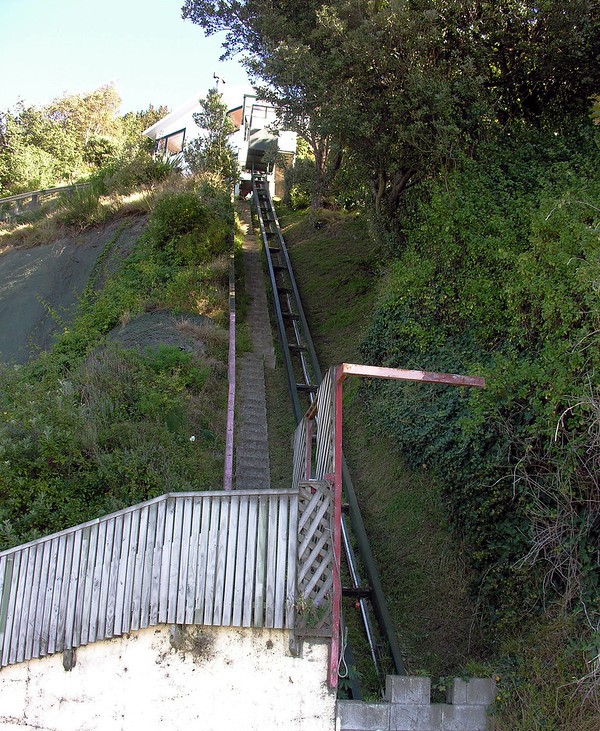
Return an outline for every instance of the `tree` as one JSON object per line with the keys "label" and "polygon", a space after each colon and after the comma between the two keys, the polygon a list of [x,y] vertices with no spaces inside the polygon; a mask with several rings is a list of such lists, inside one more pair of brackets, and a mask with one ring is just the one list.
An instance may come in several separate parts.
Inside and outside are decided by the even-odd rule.
{"label": "tree", "polygon": [[382,213],[393,215],[407,186],[452,162],[458,148],[469,149],[496,119],[504,124],[514,119],[540,123],[547,112],[577,110],[597,88],[597,60],[600,49],[598,6],[593,0],[537,0],[328,0],[311,0],[276,3],[267,0],[186,0],[182,15],[202,27],[207,34],[225,31],[224,57],[241,53],[251,76],[261,84],[259,93],[281,109],[282,120],[310,142],[315,161],[315,196],[318,201],[342,161],[341,152],[348,150],[371,184],[374,207]]}
{"label": "tree", "polygon": [[226,30],[225,57],[243,51],[247,68],[255,80],[263,80],[258,92],[281,110],[282,120],[309,142],[315,160],[315,192],[313,204],[320,204],[342,163],[344,150],[349,150],[371,185],[375,209],[392,216],[406,187],[439,165],[467,134],[464,113],[481,99],[481,79],[467,77],[464,67],[441,54],[444,42],[442,17],[428,0],[406,0],[392,3],[379,0],[336,0],[328,2],[296,2],[273,4],[266,0],[230,1],[187,0],[182,13],[208,33]]}
{"label": "tree", "polygon": [[117,112],[121,103],[121,99],[113,84],[102,86],[87,94],[65,95],[52,101],[49,105],[44,108],[44,113],[50,121],[68,130],[76,138],[79,143],[84,145],[94,137],[113,137],[118,134]]}
{"label": "tree", "polygon": [[167,107],[150,105],[146,110],[131,112],[119,117],[117,113],[121,100],[113,85],[105,85],[87,94],[64,95],[41,107],[27,106],[21,102],[13,109],[0,114],[0,190],[4,194],[56,185],[77,175],[95,169],[117,158],[122,160],[151,152],[153,141],[142,136],[143,131],[168,113]]}
{"label": "tree", "polygon": [[15,111],[7,111],[0,116],[0,186],[5,194],[14,193],[53,185],[69,176],[80,159],[76,149],[68,135],[49,121],[42,111],[19,103]]}
{"label": "tree", "polygon": [[86,163],[95,166],[105,161],[120,145],[120,127],[116,118],[120,97],[112,85],[106,85],[86,95],[65,95],[42,107],[26,106],[20,102],[14,110],[2,113],[0,143],[0,183],[4,190],[13,191],[53,185],[72,178],[86,169]]}
{"label": "tree", "polygon": [[202,135],[190,141],[186,146],[184,152],[184,160],[194,173],[204,172],[218,175],[225,182],[231,185],[238,179],[238,169],[234,154],[229,144],[229,136],[236,128],[227,113],[227,106],[223,103],[221,94],[213,89],[208,92],[207,97],[199,100],[201,111],[193,115],[194,120],[199,128],[203,131]]}
{"label": "tree", "polygon": [[128,112],[117,119],[120,129],[119,135],[122,141],[124,149],[130,151],[142,148],[151,152],[155,141],[142,135],[143,131],[148,128],[168,114],[169,110],[167,106],[162,105],[156,107],[150,103],[147,109],[134,112]]}
{"label": "tree", "polygon": [[598,58],[600,54],[600,12],[598,3],[593,0],[538,0],[534,2],[523,0],[466,0],[447,3],[446,44],[462,57],[469,56],[477,72],[484,76],[487,88],[493,93],[500,121],[504,124],[516,118],[536,123],[550,114],[555,118],[564,112],[582,111],[589,96],[598,91]]}
{"label": "tree", "polygon": [[314,162],[314,187],[312,201],[314,208],[323,205],[329,188],[341,161],[342,148],[337,144],[328,126],[327,107],[322,101],[326,87],[326,77],[318,90],[314,85],[321,77],[319,55],[311,55],[311,49],[302,39],[312,37],[317,23],[317,11],[321,4],[318,0],[292,1],[284,3],[273,3],[266,0],[248,0],[242,3],[235,0],[187,0],[182,12],[182,16],[201,26],[207,35],[222,31],[226,32],[223,58],[231,57],[238,53],[244,53],[244,63],[256,85],[259,96],[277,108],[280,126],[295,131],[309,145]]}

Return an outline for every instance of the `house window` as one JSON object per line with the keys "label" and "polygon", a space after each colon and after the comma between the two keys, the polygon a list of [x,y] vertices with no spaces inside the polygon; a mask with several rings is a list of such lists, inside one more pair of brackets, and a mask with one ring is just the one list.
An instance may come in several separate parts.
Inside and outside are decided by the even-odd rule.
{"label": "house window", "polygon": [[267,118],[267,106],[263,105],[253,105],[252,111],[252,115],[253,121]]}
{"label": "house window", "polygon": [[155,156],[168,156],[175,155],[182,152],[185,138],[185,128],[156,140],[155,147]]}

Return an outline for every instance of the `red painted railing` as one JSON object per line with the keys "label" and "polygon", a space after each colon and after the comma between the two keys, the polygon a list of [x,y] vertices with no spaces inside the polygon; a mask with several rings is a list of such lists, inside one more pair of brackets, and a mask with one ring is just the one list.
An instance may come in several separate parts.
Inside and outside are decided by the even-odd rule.
{"label": "red painted railing", "polygon": [[[350,364],[344,363],[329,370],[317,392],[315,400],[296,429],[294,440],[293,488],[299,481],[310,479],[326,479],[333,484],[334,496],[332,550],[333,548],[332,629],[328,674],[329,687],[337,688],[341,629],[341,529],[343,441],[342,385],[348,377],[354,376],[469,387],[485,387],[485,382],[483,378],[458,375]],[[313,448],[312,434],[316,430],[316,443]]]}

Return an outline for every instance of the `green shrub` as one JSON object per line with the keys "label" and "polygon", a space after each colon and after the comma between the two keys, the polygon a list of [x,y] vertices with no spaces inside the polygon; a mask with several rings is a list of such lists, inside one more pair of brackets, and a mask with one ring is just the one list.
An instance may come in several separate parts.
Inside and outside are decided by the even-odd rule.
{"label": "green shrub", "polygon": [[126,150],[106,163],[91,177],[100,194],[115,194],[125,195],[140,188],[150,186],[155,183],[164,180],[179,169],[177,160],[170,161],[162,158],[153,158],[151,154],[144,150],[136,150],[132,152]]}
{"label": "green shrub", "polygon": [[96,188],[94,185],[73,190],[70,194],[62,194],[59,204],[58,220],[68,226],[83,229],[87,227],[102,223],[107,217],[107,209],[102,205]]}
{"label": "green shrub", "polygon": [[3,391],[0,398],[0,543],[1,549],[173,490],[213,489],[220,479],[221,461],[212,423],[198,416],[211,403],[214,413],[223,413],[222,405],[216,406],[215,393],[225,394],[225,386],[218,386],[220,377],[213,367],[174,347],[165,346],[143,354],[113,348],[99,351],[85,361],[61,373],[37,369],[37,380],[27,366],[19,372],[2,368]]}
{"label": "green shrub", "polygon": [[[81,299],[74,321],[61,334],[53,348],[38,359],[18,369],[0,368],[0,550],[170,491],[214,489],[221,481],[227,390],[227,337],[209,318],[212,309],[226,309],[227,295],[220,292],[226,270],[221,260],[205,260],[202,266],[184,266],[180,257],[168,255],[174,227],[180,239],[192,233],[200,244],[186,257],[211,256],[226,246],[226,199],[215,187],[199,185],[206,198],[203,203],[196,192],[172,196],[177,211],[186,219],[180,228],[166,198],[154,219],[155,235],[142,235],[116,273],[110,274],[99,290],[97,272],[123,232],[120,228],[106,245]],[[181,321],[181,331],[198,343],[192,354],[168,345],[139,353],[105,345],[108,332],[146,310],[171,308],[208,317]],[[89,222],[98,202],[98,191],[94,184],[64,201],[63,213],[70,223]]]}
{"label": "green shrub", "polygon": [[284,175],[285,192],[283,199],[284,204],[295,210],[300,210],[309,207],[311,203],[312,193],[314,186],[314,162],[309,158],[300,158],[295,161],[294,165],[286,168]]}
{"label": "green shrub", "polygon": [[117,152],[118,144],[115,139],[105,136],[91,136],[84,145],[83,156],[83,161],[95,168],[99,168],[108,163],[110,159],[114,158]]}
{"label": "green shrub", "polygon": [[171,193],[158,201],[149,220],[147,235],[153,246],[165,259],[173,263],[182,265],[199,264],[226,252],[232,224],[218,208],[204,201],[197,192],[187,191],[180,193]]}

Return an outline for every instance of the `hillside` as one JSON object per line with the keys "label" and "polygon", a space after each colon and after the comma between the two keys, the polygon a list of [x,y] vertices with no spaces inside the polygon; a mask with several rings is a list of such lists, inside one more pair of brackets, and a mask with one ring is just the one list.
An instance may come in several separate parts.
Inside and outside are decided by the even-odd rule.
{"label": "hillside", "polygon": [[[449,535],[437,480],[425,472],[409,470],[400,459],[389,459],[394,448],[389,439],[371,429],[369,413],[357,383],[350,383],[345,390],[344,416],[345,452],[359,497],[361,508],[401,647],[405,653],[409,673],[426,672],[438,678],[461,673],[469,661],[481,657],[481,639],[475,623],[474,608],[467,594],[467,575],[462,548]],[[303,214],[281,210],[281,221],[320,361],[324,368],[343,362],[364,362],[361,345],[374,312],[375,294],[381,281],[383,250],[371,242],[371,233],[365,217],[325,211]],[[369,664],[359,669],[369,674]]]}
{"label": "hillside", "polygon": [[[171,491],[214,488],[222,482],[225,406],[227,394],[227,258],[233,213],[227,196],[200,178],[186,181],[174,176],[146,192],[143,205],[151,214],[131,218],[131,201],[122,204],[89,195],[72,202],[70,212],[77,212],[77,224],[52,228],[61,235],[57,243],[32,248],[8,249],[0,258],[0,270],[17,269],[7,293],[10,312],[21,313],[2,322],[5,344],[20,336],[19,365],[1,364],[0,425],[0,549],[6,548]],[[37,225],[48,235],[56,210],[30,226],[33,237]],[[29,308],[50,314],[31,321],[41,328],[28,327]],[[18,228],[4,227],[5,241],[20,237]],[[100,209],[104,223],[94,227]]]}
{"label": "hillside", "polygon": [[481,147],[475,156],[410,191],[394,230],[384,235],[366,213],[280,213],[313,333],[323,365],[349,361],[486,376],[487,388],[481,395],[417,386],[371,386],[346,392],[347,455],[359,485],[361,505],[410,669],[442,675],[485,666],[500,679],[500,700],[494,728],[528,731],[534,728],[591,730],[598,728],[598,503],[597,378],[598,298],[598,151],[590,124],[574,124],[562,137],[540,129],[509,134]]}
{"label": "hillside", "polygon": [[53,243],[30,248],[9,247],[0,257],[0,357],[3,362],[23,364],[36,355],[50,348],[55,335],[71,323],[77,303],[87,284],[98,287],[112,269],[119,266],[139,236],[145,224],[146,215],[115,221],[84,232],[65,235]]}

